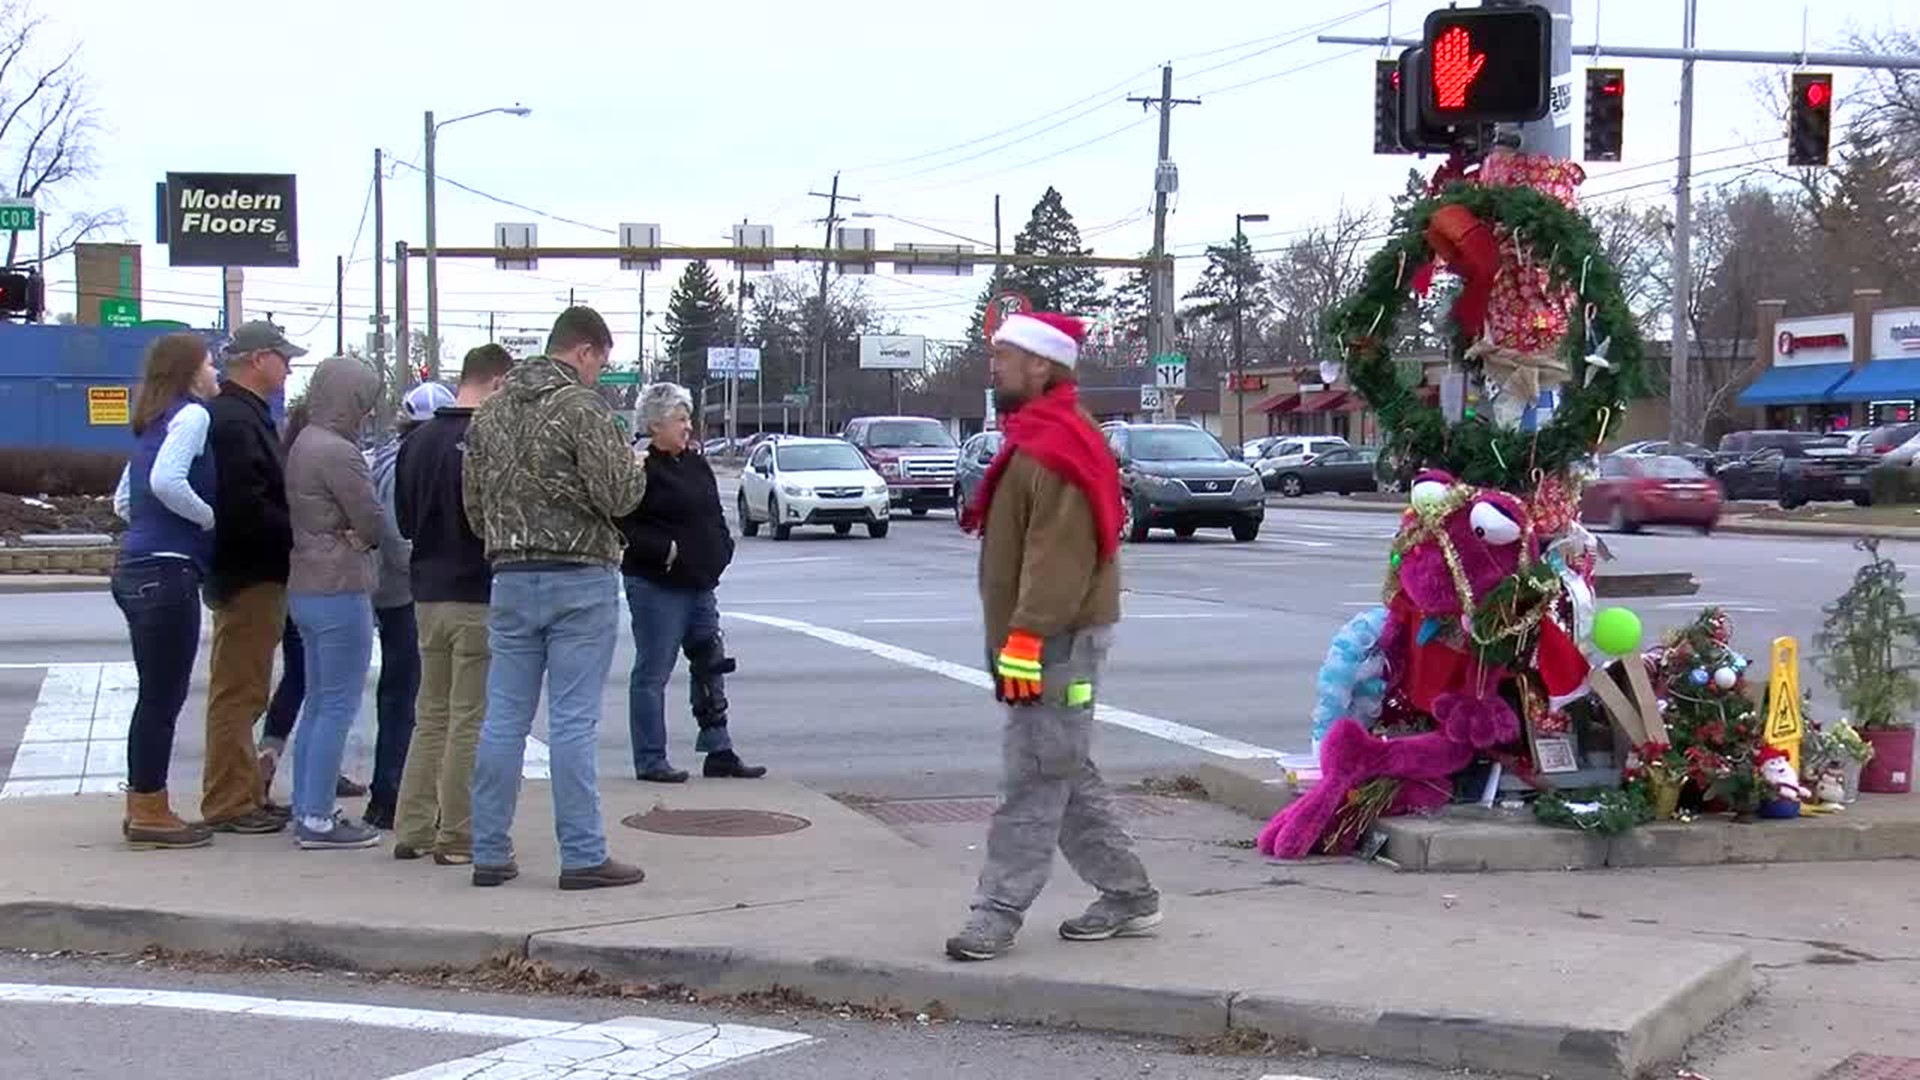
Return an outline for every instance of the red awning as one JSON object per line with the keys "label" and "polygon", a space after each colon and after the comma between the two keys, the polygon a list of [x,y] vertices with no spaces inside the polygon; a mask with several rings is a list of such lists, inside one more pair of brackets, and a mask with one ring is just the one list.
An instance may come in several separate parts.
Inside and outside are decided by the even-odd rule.
{"label": "red awning", "polygon": [[1255,411],[1263,413],[1278,414],[1292,411],[1299,405],[1300,395],[1294,391],[1287,391],[1270,396],[1263,400],[1255,407]]}
{"label": "red awning", "polygon": [[1342,390],[1325,390],[1301,395],[1301,401],[1297,410],[1301,412],[1322,412],[1341,411],[1342,404],[1347,397],[1347,392]]}

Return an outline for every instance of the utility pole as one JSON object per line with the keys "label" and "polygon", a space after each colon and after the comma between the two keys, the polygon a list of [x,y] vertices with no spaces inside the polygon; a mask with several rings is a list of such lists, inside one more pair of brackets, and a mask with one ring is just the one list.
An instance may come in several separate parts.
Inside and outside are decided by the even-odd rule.
{"label": "utility pole", "polygon": [[[1690,320],[1691,270],[1690,249],[1691,217],[1691,166],[1694,94],[1694,59],[1682,60],[1674,228],[1672,240],[1672,282],[1670,348],[1669,436],[1674,441],[1698,442],[1703,434],[1703,417],[1699,417],[1691,363]],[[1697,0],[1683,0],[1683,50],[1695,48],[1697,21]]]}
{"label": "utility pole", "polygon": [[345,354],[344,335],[344,293],[345,261],[344,256],[336,256],[336,293],[335,304],[336,340],[335,355]]}
{"label": "utility pole", "polygon": [[[830,417],[827,393],[828,378],[830,322],[828,303],[828,291],[831,266],[830,261],[822,261],[820,269],[820,313],[819,317],[820,353],[820,381],[819,385],[821,436],[830,435]],[[834,248],[835,228],[842,219],[837,214],[839,201],[860,202],[859,197],[841,195],[839,191],[840,174],[836,171],[829,193],[809,192],[809,196],[829,199],[829,212],[824,220],[825,234],[823,248],[830,249]],[[803,410],[802,433],[805,428]]]}
{"label": "utility pole", "polygon": [[1001,196],[997,193],[994,198],[994,249],[996,254],[1000,254],[1002,250]]}
{"label": "utility pole", "polygon": [[1157,105],[1160,110],[1158,144],[1154,181],[1155,194],[1153,244],[1151,256],[1156,262],[1150,279],[1149,359],[1171,351],[1176,338],[1173,304],[1175,284],[1171,263],[1166,259],[1166,222],[1168,197],[1178,191],[1178,172],[1170,157],[1170,121],[1172,108],[1178,105],[1199,105],[1199,99],[1176,99],[1172,97],[1172,66],[1166,64],[1162,69],[1161,89],[1157,98],[1129,97],[1127,101],[1142,104],[1143,110]]}
{"label": "utility pole", "polygon": [[[383,187],[384,162],[382,149],[376,148],[374,154],[373,192],[374,206],[373,270],[374,280],[374,352],[375,364],[391,397],[397,382],[388,362],[384,292],[384,263],[385,257]],[[394,401],[389,401],[389,408],[381,410],[383,415],[392,413]]]}
{"label": "utility pole", "polygon": [[430,371],[437,375],[439,345],[437,285],[437,248],[435,190],[436,182],[435,146],[437,129],[432,110],[427,110],[424,116],[425,237],[426,305],[428,363]]}
{"label": "utility pole", "polygon": [[[744,321],[744,307],[746,296],[746,263],[743,256],[736,263],[738,274],[736,290],[736,322],[726,385],[725,426],[725,436],[728,440],[726,452],[730,455],[736,452],[737,430],[738,381]],[[742,218],[743,231],[750,219]]]}
{"label": "utility pole", "polygon": [[648,381],[649,375],[646,362],[647,308],[646,278],[647,272],[644,266],[639,271],[639,316],[638,331],[639,335],[636,354],[636,369],[642,382]]}

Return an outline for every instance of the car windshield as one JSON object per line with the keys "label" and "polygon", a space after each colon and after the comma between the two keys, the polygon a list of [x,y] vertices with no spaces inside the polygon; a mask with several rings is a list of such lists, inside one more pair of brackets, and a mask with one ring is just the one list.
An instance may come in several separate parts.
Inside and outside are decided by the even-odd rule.
{"label": "car windshield", "polygon": [[1137,460],[1150,461],[1186,461],[1193,460],[1216,461],[1229,460],[1226,452],[1211,435],[1199,429],[1141,429],[1133,432],[1129,439],[1131,456]]}
{"label": "car windshield", "polygon": [[933,420],[901,420],[876,422],[871,425],[868,440],[869,445],[888,448],[954,448],[956,443],[945,427]]}
{"label": "car windshield", "polygon": [[779,468],[784,471],[815,471],[864,470],[868,467],[865,460],[851,445],[842,443],[792,445],[783,443],[774,446]]}
{"label": "car windshield", "polygon": [[1661,479],[1698,479],[1706,475],[1699,467],[1686,459],[1669,455],[1646,458],[1641,463],[1641,468],[1644,475]]}

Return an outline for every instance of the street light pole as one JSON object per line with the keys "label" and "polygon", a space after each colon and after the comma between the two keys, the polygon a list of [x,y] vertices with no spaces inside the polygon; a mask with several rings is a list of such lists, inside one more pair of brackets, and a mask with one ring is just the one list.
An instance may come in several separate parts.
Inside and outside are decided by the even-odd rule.
{"label": "street light pole", "polygon": [[1234,262],[1233,361],[1236,410],[1236,447],[1245,447],[1245,392],[1243,322],[1245,267],[1240,264],[1242,250],[1245,246],[1243,224],[1266,222],[1270,216],[1264,213],[1235,213]]}
{"label": "street light pole", "polygon": [[440,345],[438,331],[436,194],[436,145],[438,128],[488,114],[501,113],[521,117],[530,116],[531,109],[517,104],[509,107],[497,107],[481,110],[436,123],[433,111],[427,110],[424,115],[425,236],[427,332],[429,378],[438,379]]}

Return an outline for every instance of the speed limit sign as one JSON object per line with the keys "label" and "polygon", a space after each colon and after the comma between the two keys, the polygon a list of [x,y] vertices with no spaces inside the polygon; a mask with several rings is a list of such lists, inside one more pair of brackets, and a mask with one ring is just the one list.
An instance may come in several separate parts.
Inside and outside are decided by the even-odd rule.
{"label": "speed limit sign", "polygon": [[1139,409],[1144,412],[1158,412],[1162,406],[1162,395],[1160,387],[1149,385],[1140,386]]}

